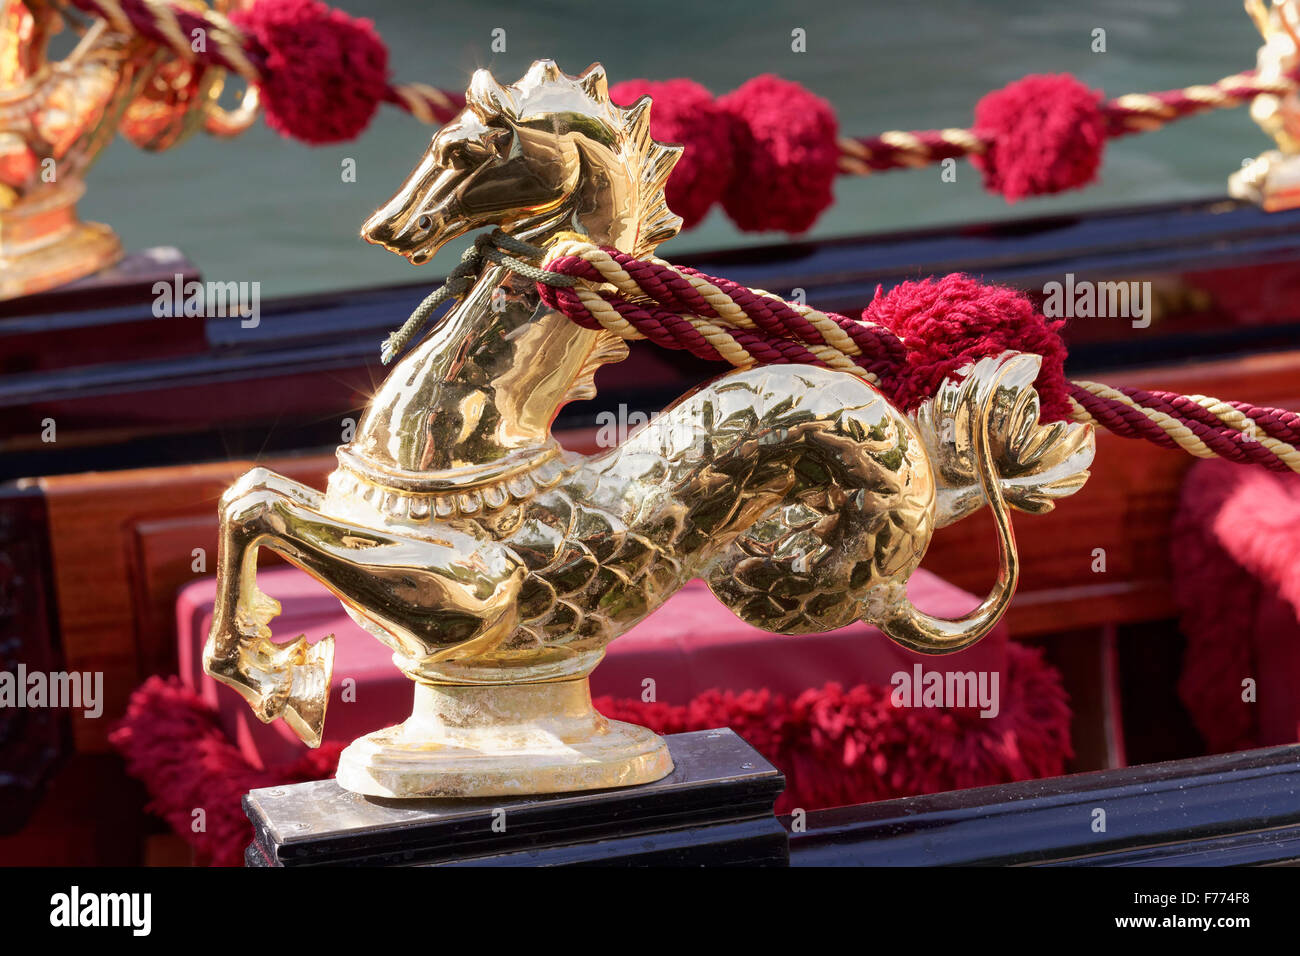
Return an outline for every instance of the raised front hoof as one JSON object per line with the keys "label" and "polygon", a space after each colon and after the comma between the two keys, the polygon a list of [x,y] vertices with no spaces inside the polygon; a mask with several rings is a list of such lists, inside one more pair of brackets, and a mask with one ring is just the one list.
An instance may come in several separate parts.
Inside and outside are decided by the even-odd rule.
{"label": "raised front hoof", "polygon": [[341,755],[336,779],[348,791],[375,797],[404,798],[513,796],[604,789],[654,782],[672,773],[673,765],[666,743],[649,729],[605,718],[592,709],[586,679],[574,681],[520,685],[441,686],[417,685],[416,711],[406,723],[381,730],[354,741]]}
{"label": "raised front hoof", "polygon": [[257,718],[267,723],[281,717],[305,744],[312,748],[320,746],[328,702],[334,657],[334,635],[330,634],[312,645],[302,636],[280,646],[265,638],[245,637],[238,651],[219,656],[215,652],[221,641],[211,637],[204,651],[204,673],[240,692]]}
{"label": "raised front hoof", "polygon": [[289,666],[289,692],[280,715],[286,723],[307,746],[314,748],[320,746],[329,696],[334,654],[334,636],[331,634],[309,646],[303,652],[301,662]]}

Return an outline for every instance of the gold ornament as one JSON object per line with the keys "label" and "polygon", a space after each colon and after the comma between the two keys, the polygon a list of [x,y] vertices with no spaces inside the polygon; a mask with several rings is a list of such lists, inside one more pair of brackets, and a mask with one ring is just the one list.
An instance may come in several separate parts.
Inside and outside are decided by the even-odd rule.
{"label": "gold ornament", "polygon": [[[486,266],[456,307],[397,363],[374,396],[323,493],[260,468],[249,472],[222,497],[218,595],[204,668],[242,694],[263,721],[281,717],[311,746],[319,744],[328,696],[333,641],[274,643],[268,624],[280,608],[256,587],[257,549],[267,546],[324,583],[360,625],[394,651],[394,663],[416,683],[412,718],[353,742],[339,760],[339,782],[350,791],[386,797],[473,796],[591,789],[654,781],[672,770],[663,740],[644,728],[605,719],[592,709],[587,679],[612,642],[697,576],[741,619],[772,631],[806,634],[869,619],[896,642],[927,654],[967,648],[995,626],[1015,590],[1017,560],[1007,507],[1040,513],[1083,485],[1094,450],[1091,425],[1038,423],[1037,356],[1011,353],[978,362],[908,418],[853,372],[797,364],[732,370],[684,396],[617,448],[587,457],[562,451],[549,429],[563,403],[594,395],[594,371],[627,355],[626,343],[608,331],[586,329],[542,304],[535,283],[497,263]],[[363,236],[419,264],[455,237],[488,225],[545,249],[574,236],[644,257],[679,230],[662,190],[680,150],[651,139],[647,96],[625,110],[611,103],[599,65],[574,78],[541,60],[516,84],[502,87],[483,69],[475,73],[464,112],[440,131],[402,188],[363,227]],[[935,530],[988,503],[996,518],[1002,553],[996,587],[978,609],[957,620],[936,619],[913,608],[904,591]]]}
{"label": "gold ornament", "polygon": [[[1229,193],[1235,198],[1252,201],[1271,212],[1300,206],[1300,97],[1293,86],[1283,95],[1262,94],[1251,100],[1250,115],[1278,145],[1278,149],[1266,151],[1229,177]],[[1300,13],[1294,0],[1274,0],[1270,8],[1261,0],[1245,0],[1245,8],[1265,41],[1257,56],[1256,79],[1269,82],[1289,82],[1300,62],[1300,38],[1296,35],[1300,26]]]}
{"label": "gold ornament", "polygon": [[85,191],[84,174],[118,130],[140,148],[156,151],[171,148],[200,127],[216,135],[235,135],[253,122],[257,108],[256,89],[249,89],[239,110],[228,113],[218,105],[224,82],[224,70],[199,70],[170,51],[137,36],[115,32],[107,21],[94,21],[65,60],[52,63],[46,58],[49,41],[64,25],[58,5],[48,0],[0,0],[0,300],[41,291],[101,270],[122,257],[121,242],[107,225],[80,222],[74,207]]}

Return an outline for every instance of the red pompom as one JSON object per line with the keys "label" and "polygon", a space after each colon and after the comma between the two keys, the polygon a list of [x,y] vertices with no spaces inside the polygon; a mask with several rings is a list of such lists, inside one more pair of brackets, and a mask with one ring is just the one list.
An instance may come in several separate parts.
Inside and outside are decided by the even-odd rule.
{"label": "red pompom", "polygon": [[992,140],[987,153],[972,156],[972,162],[983,172],[986,190],[999,192],[1010,202],[1029,196],[1050,194],[1084,186],[1095,180],[1106,141],[1106,123],[1101,107],[1102,93],[1092,90],[1068,74],[1027,76],[983,97],[976,106],[974,128],[977,134]]}
{"label": "red pompom", "polygon": [[388,53],[369,20],[354,19],[315,0],[259,0],[251,9],[230,15],[236,26],[262,46],[266,67],[260,90],[268,125],[280,133],[308,143],[319,144],[349,140],[363,132],[387,92]]}
{"label": "red pompom", "polygon": [[610,91],[611,100],[620,105],[629,106],[644,94],[653,99],[650,123],[652,136],[660,142],[681,144],[686,148],[674,168],[666,190],[668,207],[683,219],[683,228],[690,228],[698,224],[721,197],[732,176],[733,151],[730,114],[718,106],[710,91],[690,79],[676,79],[662,82],[631,80],[616,84]]}
{"label": "red pompom", "polygon": [[722,200],[727,213],[741,229],[749,231],[778,230],[796,234],[807,230],[832,201],[832,187],[838,166],[837,123],[829,103],[795,83],[769,74],[753,78],[734,91],[717,102],[738,120],[733,126],[735,155],[733,176]]}
{"label": "red pompom", "polygon": [[963,274],[952,274],[939,279],[902,283],[886,294],[879,293],[863,313],[863,320],[890,329],[903,343],[906,353],[904,362],[887,384],[893,402],[909,412],[934,394],[944,379],[966,364],[1010,350],[1033,353],[1043,356],[1035,386],[1040,398],[1040,421],[1068,420],[1071,412],[1064,369],[1066,349],[1059,333],[1064,321],[1048,321],[1021,292],[1005,287],[985,284]]}

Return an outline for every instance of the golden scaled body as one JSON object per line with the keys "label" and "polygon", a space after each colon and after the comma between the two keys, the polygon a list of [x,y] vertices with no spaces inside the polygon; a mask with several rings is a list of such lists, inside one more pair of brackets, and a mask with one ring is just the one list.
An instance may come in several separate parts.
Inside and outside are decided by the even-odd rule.
{"label": "golden scaled body", "polygon": [[[694,577],[703,577],[734,614],[762,628],[789,633],[820,631],[866,618],[903,645],[931,654],[967,647],[994,627],[1015,589],[1016,560],[1007,507],[1039,512],[1082,485],[1094,450],[1089,426],[1038,424],[1037,357],[1011,353],[977,363],[910,418],[857,375],[808,365],[734,370],[688,394],[617,448],[586,457],[561,450],[549,427],[564,402],[594,394],[592,377],[599,365],[624,358],[627,346],[609,332],[584,329],[544,305],[531,281],[490,265],[456,307],[397,363],[373,398],[324,493],[257,468],[223,497],[218,603],[204,663],[209,673],[239,690],[264,720],[284,717],[309,744],[320,742],[333,641],[274,643],[268,625],[278,608],[256,588],[256,551],[267,546],[323,581],[364,628],[394,651],[394,661],[416,684],[412,719],[354,742],[340,760],[339,782],[353,791],[383,796],[459,796],[586,789],[657,780],[672,769],[663,742],[643,728],[606,720],[591,709],[586,679],[609,645]],[[393,199],[368,222],[362,235],[418,262],[467,230],[493,225],[543,248],[578,236],[645,256],[680,224],[663,203],[663,185],[678,151],[648,138],[648,99],[625,110],[611,104],[599,66],[574,79],[543,60],[513,87],[476,73],[464,114],[436,135],[425,157]],[[997,517],[1002,559],[995,587],[980,607],[959,621],[930,618],[908,603],[904,583],[921,561],[934,530],[989,503]]]}
{"label": "golden scaled body", "polygon": [[118,131],[139,147],[151,150],[168,149],[199,128],[218,135],[232,135],[245,129],[256,116],[256,93],[251,91],[240,110],[228,113],[218,105],[225,77],[221,70],[200,71],[164,49],[139,38],[114,32],[105,21],[96,21],[83,32],[74,50],[63,61],[51,62],[47,56],[50,39],[66,27],[60,8],[47,0],[0,0],[0,299],[35,293],[108,267],[122,255],[121,244],[108,226],[79,222],[74,207],[85,191],[85,173]]}

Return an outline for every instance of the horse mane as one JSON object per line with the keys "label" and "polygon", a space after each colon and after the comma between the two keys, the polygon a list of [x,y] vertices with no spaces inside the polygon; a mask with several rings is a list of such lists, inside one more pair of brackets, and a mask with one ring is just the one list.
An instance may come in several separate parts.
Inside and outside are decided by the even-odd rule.
{"label": "horse mane", "polygon": [[[514,85],[502,86],[485,70],[476,71],[466,97],[467,105],[485,118],[498,115],[513,123],[525,122],[534,107],[538,113],[552,112],[559,97],[570,110],[575,103],[580,104],[579,120],[594,121],[618,148],[618,154],[636,188],[634,212],[637,232],[631,253],[638,257],[650,256],[658,245],[677,235],[684,221],[669,209],[665,195],[666,183],[684,147],[656,142],[650,132],[651,97],[643,96],[625,109],[610,100],[606,73],[601,65],[595,63],[576,78],[563,73],[552,60],[538,60]],[[628,350],[625,340],[603,328],[595,337],[591,350],[561,402],[589,399],[595,396],[594,375],[600,366],[627,358]]]}
{"label": "horse mane", "polygon": [[638,193],[638,234],[633,253],[639,257],[650,255],[659,244],[678,235],[684,220],[669,209],[666,200],[665,189],[668,179],[685,147],[661,144],[652,138],[650,131],[651,97],[644,95],[624,111],[609,101],[603,69],[598,66],[590,67],[584,77],[594,70],[600,70],[600,88],[611,110],[623,118],[627,140],[623,154],[638,175],[640,186]]}
{"label": "horse mane", "polygon": [[631,254],[646,257],[660,244],[677,235],[683,222],[666,204],[665,185],[684,147],[656,142],[650,134],[651,97],[643,96],[626,109],[614,104],[609,97],[607,76],[602,65],[594,64],[577,77],[564,74],[552,60],[538,60],[514,85],[502,86],[485,69],[476,72],[467,95],[467,104],[483,115],[497,114],[519,123],[535,105],[539,111],[551,111],[557,91],[577,95],[568,97],[565,103],[582,102],[585,118],[601,123],[619,145],[619,155],[636,187],[636,208],[637,236]]}

